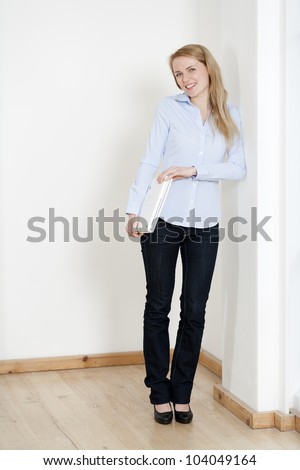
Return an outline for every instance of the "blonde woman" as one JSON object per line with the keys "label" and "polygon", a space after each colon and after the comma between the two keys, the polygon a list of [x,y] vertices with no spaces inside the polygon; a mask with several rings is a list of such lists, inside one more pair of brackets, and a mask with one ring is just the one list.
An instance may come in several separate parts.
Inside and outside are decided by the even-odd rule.
{"label": "blonde woman", "polygon": [[[129,217],[127,228],[129,236],[140,237],[146,280],[147,293],[144,314],[144,351],[146,374],[145,385],[150,388],[150,401],[154,406],[154,420],[161,424],[170,424],[174,415],[177,422],[187,424],[192,421],[193,415],[190,405],[193,382],[199,356],[205,321],[205,313],[218,249],[220,208],[218,185],[219,180],[238,180],[245,177],[246,171],[239,110],[227,103],[227,93],[224,88],[219,66],[207,48],[195,43],[181,48],[171,55],[169,63],[177,85],[184,93],[164,98],[158,107],[145,153],[142,159],[135,181],[131,187],[126,211]],[[159,183],[171,177],[173,181],[155,230],[150,234],[139,234],[133,219],[138,214],[149,183],[160,166],[162,170],[158,177]],[[175,277],[175,269],[179,252],[181,256],[183,277],[180,304],[181,310],[176,342],[169,376],[170,350],[168,327]]]}

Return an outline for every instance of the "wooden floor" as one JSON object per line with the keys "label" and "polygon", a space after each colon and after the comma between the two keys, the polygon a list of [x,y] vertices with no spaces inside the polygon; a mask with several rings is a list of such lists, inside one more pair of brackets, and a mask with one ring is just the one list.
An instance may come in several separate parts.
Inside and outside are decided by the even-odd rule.
{"label": "wooden floor", "polygon": [[144,366],[109,367],[53,372],[39,372],[0,376],[0,449],[84,449],[88,450],[103,449],[256,449],[300,449],[300,435],[297,431],[281,432],[275,429],[253,430],[212,399],[212,388],[214,383],[219,383],[220,379],[203,367],[199,367],[195,382],[192,405],[195,420],[189,425],[182,425],[174,422],[165,427],[154,422],[152,406],[148,403],[148,391],[143,384]]}

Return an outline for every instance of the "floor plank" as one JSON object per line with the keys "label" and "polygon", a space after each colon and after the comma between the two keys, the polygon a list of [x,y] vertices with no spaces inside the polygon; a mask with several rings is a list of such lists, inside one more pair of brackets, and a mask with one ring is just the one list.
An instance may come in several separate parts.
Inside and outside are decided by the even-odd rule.
{"label": "floor plank", "polygon": [[48,372],[39,372],[0,376],[0,449],[84,449],[88,450],[101,449],[174,449],[182,450],[211,449],[300,449],[300,434],[295,431],[281,432],[275,429],[252,430],[214,400],[212,396],[212,384],[221,382],[218,377],[203,367],[199,367],[196,376],[192,404],[194,419],[190,425],[182,425],[175,422],[167,426],[161,426],[153,421],[153,409],[148,400],[148,391],[144,385],[144,365],[109,367]]}

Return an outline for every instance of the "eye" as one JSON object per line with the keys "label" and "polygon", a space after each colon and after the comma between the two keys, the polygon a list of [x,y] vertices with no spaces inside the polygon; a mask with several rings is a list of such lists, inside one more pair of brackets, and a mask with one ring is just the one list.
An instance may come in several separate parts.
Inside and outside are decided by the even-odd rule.
{"label": "eye", "polygon": [[177,72],[175,75],[176,79],[177,78],[183,74],[181,72]]}
{"label": "eye", "polygon": [[197,69],[193,68],[191,68],[189,69],[190,73],[191,71],[195,71]]}

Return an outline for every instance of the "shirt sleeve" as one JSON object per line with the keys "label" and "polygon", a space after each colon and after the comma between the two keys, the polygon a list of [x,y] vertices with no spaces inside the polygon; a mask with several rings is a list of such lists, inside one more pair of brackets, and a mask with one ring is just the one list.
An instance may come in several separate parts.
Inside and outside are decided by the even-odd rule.
{"label": "shirt sleeve", "polygon": [[192,178],[199,180],[219,181],[217,180],[238,180],[244,178],[246,174],[246,167],[244,146],[240,113],[237,107],[232,106],[229,110],[232,118],[234,121],[239,131],[239,135],[234,140],[232,144],[228,149],[227,154],[227,161],[218,163],[206,164],[197,163],[193,166],[197,169],[197,175]]}
{"label": "shirt sleeve", "polygon": [[126,214],[138,214],[142,203],[147,191],[148,186],[151,182],[153,177],[160,165],[160,162],[163,155],[167,138],[169,131],[169,122],[164,99],[159,105],[156,112],[149,137],[148,139],[145,153],[141,159],[137,174],[134,183],[130,186],[128,202],[126,208]]}

